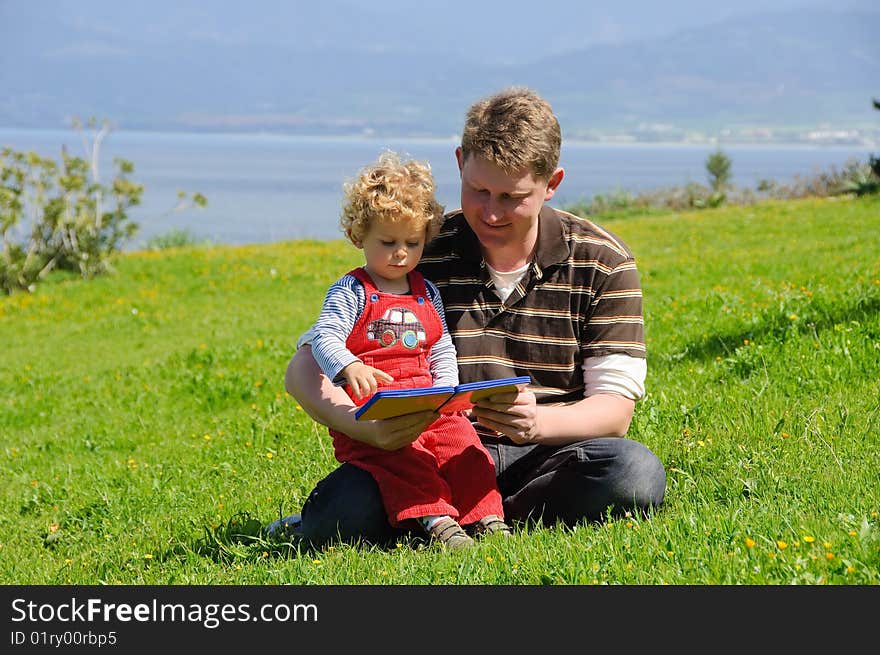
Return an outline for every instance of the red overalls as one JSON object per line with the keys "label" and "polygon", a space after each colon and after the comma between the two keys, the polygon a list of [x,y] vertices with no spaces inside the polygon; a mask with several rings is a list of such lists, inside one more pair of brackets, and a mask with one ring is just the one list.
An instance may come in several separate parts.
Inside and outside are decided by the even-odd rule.
{"label": "red overalls", "polygon": [[[337,461],[350,463],[370,473],[379,487],[390,525],[396,527],[405,520],[428,515],[449,515],[465,525],[492,514],[503,517],[502,504],[496,481],[494,463],[482,445],[470,421],[461,414],[440,416],[411,444],[394,451],[388,451],[368,445],[331,429]],[[366,364],[387,372],[394,377],[394,382],[379,387],[388,389],[432,386],[432,380],[427,359],[431,348],[442,335],[442,323],[427,293],[423,276],[414,270],[408,274],[410,295],[389,294],[378,291],[364,268],[358,268],[350,272],[364,285],[366,304],[345,345]],[[369,398],[357,399],[347,384],[345,389],[359,406]]]}

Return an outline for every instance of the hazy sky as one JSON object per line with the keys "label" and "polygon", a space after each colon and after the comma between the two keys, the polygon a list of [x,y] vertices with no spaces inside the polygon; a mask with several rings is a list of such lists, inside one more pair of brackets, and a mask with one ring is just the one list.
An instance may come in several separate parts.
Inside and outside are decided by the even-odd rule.
{"label": "hazy sky", "polygon": [[[690,107],[697,105],[698,91],[713,87],[713,74],[721,84],[739,83],[737,71],[766,70],[777,50],[773,35],[803,23],[822,33],[828,12],[857,8],[880,16],[880,0],[739,0],[735,3],[708,3],[703,0],[556,0],[545,5],[532,0],[450,0],[419,4],[407,0],[154,0],[145,3],[110,0],[0,0],[0,117],[7,125],[56,124],[66,115],[110,115],[130,124],[153,125],[199,114],[221,115],[283,113],[311,120],[378,118],[398,125],[425,124],[448,115],[485,88],[518,82],[556,93],[562,111],[570,88],[584,96],[595,87],[596,98],[587,105],[614,104],[615,120],[630,99],[642,108],[639,94],[671,70],[704,82],[691,95]],[[808,34],[798,45],[815,56],[809,63],[795,53],[788,68],[778,74],[786,80],[800,64],[817,69],[807,92],[815,91],[816,81],[838,79],[837,71],[859,73],[849,60],[822,56],[822,46],[841,55],[855,25],[868,25],[861,17],[851,18],[822,44]],[[763,33],[762,50],[738,51],[737,29],[747,32]],[[871,51],[875,34],[869,34],[851,47],[862,60],[878,61]],[[668,85],[651,91],[659,109],[667,106],[674,89]],[[630,96],[611,99],[618,85],[613,76],[631,84]],[[772,96],[776,87],[766,85],[752,97]],[[713,24],[741,16],[747,19],[713,29]],[[698,66],[710,60],[719,51],[717,66]],[[728,93],[735,101],[743,97],[738,88]],[[722,49],[715,34],[729,35]],[[618,43],[585,53],[592,45]],[[808,9],[825,9],[825,16],[808,13]],[[817,62],[837,67],[828,74]],[[765,15],[785,11],[779,19]]]}
{"label": "hazy sky", "polygon": [[[877,9],[877,0],[739,0],[734,3],[708,3],[703,0],[627,0],[555,0],[545,6],[533,0],[450,0],[418,6],[410,0],[379,0],[369,3],[353,0],[156,0],[144,4],[114,0],[39,0],[0,0],[0,36],[12,41],[24,33],[45,40],[47,49],[52,47],[52,30],[73,26],[91,36],[81,47],[104,48],[107,55],[125,47],[126,40],[156,42],[185,39],[210,42],[290,44],[297,39],[317,45],[328,31],[337,36],[346,23],[363,27],[365,22],[379,38],[395,45],[408,42],[413,49],[471,51],[482,57],[513,60],[528,53],[548,54],[602,42],[622,41],[660,35],[738,15],[786,10],[795,7],[848,8]],[[5,50],[0,42],[0,57],[11,57],[13,53]],[[357,45],[337,42],[337,46]]]}

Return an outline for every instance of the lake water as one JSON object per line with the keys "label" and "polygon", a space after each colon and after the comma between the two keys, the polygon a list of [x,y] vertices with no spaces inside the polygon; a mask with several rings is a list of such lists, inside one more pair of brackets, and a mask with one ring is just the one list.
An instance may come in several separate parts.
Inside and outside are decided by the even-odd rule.
{"label": "lake water", "polygon": [[[134,162],[133,179],[146,187],[142,204],[130,210],[129,216],[140,225],[140,231],[127,248],[140,248],[147,239],[175,228],[188,229],[198,237],[225,244],[261,243],[303,238],[330,239],[342,237],[337,223],[342,200],[341,184],[387,148],[430,162],[437,183],[439,200],[450,209],[458,206],[458,173],[453,152],[458,139],[391,139],[344,137],[335,138],[264,134],[169,133],[112,131],[103,142],[100,173],[105,182],[113,177],[112,157],[121,157]],[[563,144],[561,163],[567,174],[552,204],[557,207],[621,188],[634,192],[695,182],[707,183],[705,162],[714,145],[638,144],[614,145],[569,142]],[[723,149],[732,161],[733,184],[753,188],[761,178],[789,182],[797,175],[806,176],[843,165],[850,157],[866,160],[872,149],[849,146],[763,146],[723,145]],[[59,159],[62,143],[71,155],[86,156],[79,134],[72,130],[25,130],[0,128],[0,145]],[[172,212],[178,190],[203,193],[209,199],[207,208]]]}

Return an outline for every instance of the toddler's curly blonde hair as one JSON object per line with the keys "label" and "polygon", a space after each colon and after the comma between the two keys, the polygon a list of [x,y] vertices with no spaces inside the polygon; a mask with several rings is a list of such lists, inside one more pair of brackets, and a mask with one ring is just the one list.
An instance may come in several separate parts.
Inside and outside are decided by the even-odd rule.
{"label": "toddler's curly blonde hair", "polygon": [[346,235],[355,245],[359,245],[373,222],[411,222],[416,229],[424,228],[426,243],[436,236],[442,223],[444,208],[435,198],[435,184],[429,164],[412,159],[402,160],[397,153],[389,150],[382,152],[375,162],[363,168],[357,177],[345,183],[343,188],[346,198],[341,214],[340,225]]}

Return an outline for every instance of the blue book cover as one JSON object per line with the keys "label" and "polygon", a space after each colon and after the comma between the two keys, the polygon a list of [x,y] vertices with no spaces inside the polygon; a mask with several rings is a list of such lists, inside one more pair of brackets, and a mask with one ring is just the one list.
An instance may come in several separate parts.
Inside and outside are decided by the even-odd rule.
{"label": "blue book cover", "polygon": [[455,387],[449,386],[425,387],[405,389],[380,390],[358,409],[355,416],[357,420],[372,420],[389,418],[417,412],[434,410],[443,413],[452,413],[469,409],[480,399],[499,393],[515,391],[522,385],[530,384],[530,376],[518,376],[461,384]]}

